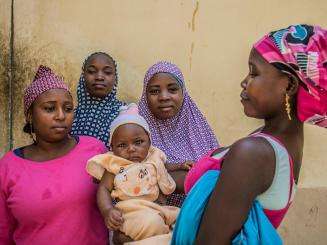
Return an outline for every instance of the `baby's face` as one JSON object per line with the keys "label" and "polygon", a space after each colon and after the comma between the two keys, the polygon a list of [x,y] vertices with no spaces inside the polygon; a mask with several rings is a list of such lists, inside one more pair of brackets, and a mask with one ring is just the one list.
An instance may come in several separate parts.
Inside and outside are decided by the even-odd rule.
{"label": "baby's face", "polygon": [[112,150],[115,155],[134,162],[141,162],[147,157],[150,146],[150,140],[148,135],[146,131],[140,126],[135,124],[129,123],[130,124],[125,124],[118,127],[114,132],[111,143]]}

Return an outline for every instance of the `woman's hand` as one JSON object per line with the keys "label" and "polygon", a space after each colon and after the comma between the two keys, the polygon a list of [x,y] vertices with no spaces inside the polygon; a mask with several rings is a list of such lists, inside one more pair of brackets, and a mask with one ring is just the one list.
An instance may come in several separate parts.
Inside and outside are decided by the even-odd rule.
{"label": "woman's hand", "polygon": [[186,161],[183,163],[169,163],[165,164],[166,170],[167,168],[168,172],[172,172],[181,170],[188,171],[191,169],[194,164],[194,162],[192,161]]}
{"label": "woman's hand", "polygon": [[118,209],[114,207],[113,207],[109,209],[105,218],[105,223],[108,228],[112,230],[117,230],[120,228],[124,221],[122,216],[122,212]]}
{"label": "woman's hand", "polygon": [[156,203],[157,203],[162,206],[166,205],[167,201],[167,197],[168,196],[164,195],[160,190],[159,195],[156,201]]}
{"label": "woman's hand", "polygon": [[193,161],[185,161],[184,163],[180,164],[179,170],[183,170],[188,171],[193,167],[194,163]]}

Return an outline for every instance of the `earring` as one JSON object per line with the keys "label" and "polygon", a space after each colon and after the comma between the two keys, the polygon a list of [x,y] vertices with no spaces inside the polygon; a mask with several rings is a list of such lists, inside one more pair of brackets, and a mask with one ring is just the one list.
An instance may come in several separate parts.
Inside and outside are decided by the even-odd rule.
{"label": "earring", "polygon": [[285,98],[285,105],[286,109],[285,107],[288,117],[289,120],[292,120],[291,113],[291,106],[289,101],[290,99],[289,95],[286,93]]}

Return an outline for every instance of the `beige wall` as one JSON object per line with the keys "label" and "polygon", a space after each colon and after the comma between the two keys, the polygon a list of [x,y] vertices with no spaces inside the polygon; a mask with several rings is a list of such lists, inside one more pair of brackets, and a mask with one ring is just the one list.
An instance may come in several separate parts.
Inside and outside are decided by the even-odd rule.
{"label": "beige wall", "polygon": [[[186,79],[188,90],[214,129],[221,144],[230,144],[236,139],[247,134],[261,123],[257,120],[246,118],[243,113],[239,97],[241,80],[247,72],[247,59],[252,43],[267,32],[294,23],[318,24],[327,28],[327,0],[277,0],[273,1],[215,0],[192,1],[170,0],[129,0],[119,1],[105,0],[89,1],[65,0],[49,1],[36,0],[32,1],[15,0],[15,57],[16,63],[14,91],[15,95],[14,118],[14,145],[19,146],[27,143],[29,139],[22,132],[23,119],[22,102],[23,87],[30,82],[37,67],[41,63],[50,66],[64,77],[74,91],[79,77],[81,64],[85,56],[92,51],[103,50],[115,57],[119,66],[119,91],[121,99],[135,102],[141,93],[143,76],[147,68],[158,60],[169,60],[177,64],[182,70]],[[327,207],[322,204],[327,201],[327,168],[325,150],[327,142],[327,132],[323,129],[307,126],[305,130],[305,139],[304,158],[298,194],[295,204],[280,231],[288,244],[321,244],[327,225],[319,216],[326,213]],[[0,0],[1,10],[1,31],[8,37],[9,15],[7,10],[10,6],[9,0]],[[320,210],[316,216],[314,229],[303,224],[304,215],[311,215],[311,207]],[[0,124],[6,123],[4,107],[6,103],[4,96],[4,78],[2,75],[0,90],[1,115]],[[5,127],[0,126],[0,149],[4,149],[6,141]],[[2,49],[6,50],[7,40],[0,39]],[[1,62],[1,70],[5,66]]]}

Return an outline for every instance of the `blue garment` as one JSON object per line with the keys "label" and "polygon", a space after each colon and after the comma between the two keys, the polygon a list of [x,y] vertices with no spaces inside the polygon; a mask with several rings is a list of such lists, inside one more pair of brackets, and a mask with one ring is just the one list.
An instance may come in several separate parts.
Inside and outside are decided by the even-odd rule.
{"label": "blue garment", "polygon": [[[174,228],[171,244],[174,245],[189,245],[194,244],[205,208],[212,192],[216,185],[220,172],[215,170],[210,170],[203,175],[193,187],[184,202]],[[239,234],[233,239],[232,244],[243,245],[257,245],[261,244],[268,245],[278,245],[283,243],[277,232],[268,219],[258,201],[255,201],[251,209],[250,210],[248,218]]]}
{"label": "blue garment", "polygon": [[[93,97],[86,91],[85,80],[83,73],[83,71],[80,77],[78,86],[77,91],[78,105],[75,111],[75,117],[72,125],[72,129],[71,134],[76,135],[82,135],[91,136],[95,137],[100,140],[109,148],[108,142],[111,122],[118,116],[121,106],[125,104],[116,98],[117,88],[117,80],[111,92],[104,98],[97,98]],[[117,74],[117,66],[116,69],[116,81],[118,77]],[[113,59],[115,66],[117,65]]]}

